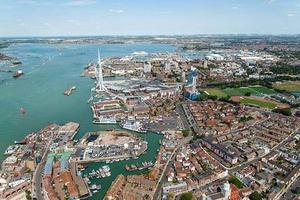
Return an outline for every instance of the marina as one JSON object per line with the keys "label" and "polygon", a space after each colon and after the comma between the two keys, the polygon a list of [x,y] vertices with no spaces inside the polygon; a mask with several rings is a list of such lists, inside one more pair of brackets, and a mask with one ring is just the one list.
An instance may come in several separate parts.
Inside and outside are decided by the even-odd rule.
{"label": "marina", "polygon": [[101,167],[97,170],[94,170],[93,168],[92,172],[89,173],[87,177],[90,179],[91,178],[97,178],[97,179],[101,178],[110,177],[111,175],[110,167],[107,165]]}
{"label": "marina", "polygon": [[147,161],[143,162],[140,164],[139,163],[130,165],[126,165],[125,168],[127,171],[132,171],[141,170],[148,169],[154,166],[154,163],[152,161],[146,162]]}

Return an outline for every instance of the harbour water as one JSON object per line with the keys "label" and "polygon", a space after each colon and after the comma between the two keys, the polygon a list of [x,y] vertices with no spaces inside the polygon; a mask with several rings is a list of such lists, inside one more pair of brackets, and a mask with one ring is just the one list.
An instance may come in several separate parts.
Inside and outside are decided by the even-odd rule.
{"label": "harbour water", "polygon": [[[90,90],[94,83],[90,78],[80,77],[82,71],[86,64],[97,60],[97,48],[100,49],[103,57],[112,56],[123,56],[128,55],[136,51],[159,52],[174,52],[176,48],[170,45],[156,44],[147,44],[143,43],[137,44],[82,45],[71,45],[35,44],[29,43],[27,44],[19,44],[13,45],[6,49],[2,49],[1,52],[18,58],[23,64],[19,67],[13,68],[13,70],[22,69],[25,74],[17,79],[13,79],[11,73],[0,72],[0,160],[4,159],[3,153],[8,146],[16,141],[23,139],[28,133],[39,130],[50,123],[56,123],[61,124],[71,121],[80,123],[80,130],[76,137],[78,139],[86,132],[90,131],[110,129],[119,127],[113,126],[104,126],[92,124],[92,117],[90,107],[87,101],[90,96]],[[161,136],[154,133],[138,134],[147,140],[149,147],[146,153],[142,155],[139,159],[117,162],[110,164],[112,176],[97,181],[103,186],[99,193],[97,193],[90,199],[102,199],[106,191],[109,187],[111,183],[118,174],[133,174],[136,172],[126,172],[125,165],[138,162],[154,160]],[[76,89],[72,95],[68,96],[63,95],[64,90],[74,85]],[[101,167],[101,163],[89,164],[88,170]],[[25,108],[26,114],[20,114],[20,107]]]}

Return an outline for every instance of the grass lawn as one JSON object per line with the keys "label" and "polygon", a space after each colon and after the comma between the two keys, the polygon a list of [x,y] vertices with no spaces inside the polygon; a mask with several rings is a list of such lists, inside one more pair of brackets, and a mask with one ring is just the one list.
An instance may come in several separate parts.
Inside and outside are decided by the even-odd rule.
{"label": "grass lawn", "polygon": [[249,88],[253,89],[254,90],[259,93],[266,94],[273,94],[277,93],[273,90],[263,86],[250,86]]}
{"label": "grass lawn", "polygon": [[225,97],[228,96],[244,96],[247,94],[245,93],[250,93],[251,95],[262,96],[265,94],[272,94],[277,93],[273,90],[263,86],[257,85],[258,86],[254,86],[235,88],[228,88],[221,90],[223,89],[215,88],[206,88],[202,91],[204,91],[209,95],[216,96],[219,98]]}
{"label": "grass lawn", "polygon": [[229,96],[243,96],[244,94],[245,93],[241,92],[242,91],[238,89],[240,88],[227,88],[222,91],[225,93]]}
{"label": "grass lawn", "polygon": [[300,92],[300,81],[286,81],[288,82],[279,83],[275,83],[273,84],[273,88],[279,89],[281,90],[285,90],[289,92]]}
{"label": "grass lawn", "polygon": [[244,99],[241,99],[240,103],[249,105],[253,105],[257,106],[271,109],[275,109],[277,107],[276,103],[262,101],[254,99],[246,98],[242,98]]}
{"label": "grass lawn", "polygon": [[253,95],[259,95],[261,94],[257,91],[249,87],[242,87],[237,89],[240,90],[241,94],[242,92],[244,96],[246,93],[251,93]]}
{"label": "grass lawn", "polygon": [[229,181],[228,179],[229,183],[233,184],[238,188],[240,189],[244,187],[244,185],[240,180],[233,176],[231,177],[230,177]]}
{"label": "grass lawn", "polygon": [[225,97],[228,95],[220,89],[216,88],[206,88],[204,91],[208,93],[208,94],[213,96],[217,96],[218,98]]}
{"label": "grass lawn", "polygon": [[239,88],[227,88],[223,90],[228,96],[243,96],[247,93],[250,93],[254,95],[259,95],[260,93],[255,90],[252,89],[247,87],[241,87]]}

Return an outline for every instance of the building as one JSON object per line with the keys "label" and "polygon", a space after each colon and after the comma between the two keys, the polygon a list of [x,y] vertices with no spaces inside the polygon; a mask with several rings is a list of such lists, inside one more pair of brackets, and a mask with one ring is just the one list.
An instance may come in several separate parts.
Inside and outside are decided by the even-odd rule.
{"label": "building", "polygon": [[231,184],[230,187],[231,189],[230,200],[239,200],[240,198],[239,191],[237,187],[233,184]]}
{"label": "building", "polygon": [[171,63],[168,61],[166,61],[164,67],[165,74],[166,73],[170,73],[171,71]]}
{"label": "building", "polygon": [[204,60],[203,65],[203,66],[206,70],[208,68],[208,64],[207,60]]}
{"label": "building", "polygon": [[196,88],[197,86],[197,74],[196,67],[195,69],[192,65],[188,74],[188,79],[185,90],[185,97],[191,100],[197,100],[199,98],[200,94],[201,93],[198,93]]}
{"label": "building", "polygon": [[174,183],[170,184],[171,183],[166,184],[163,188],[163,193],[166,194],[171,193],[171,192],[176,194],[177,193],[182,193],[186,191],[187,191],[188,187],[187,183],[185,182],[180,182],[182,183],[172,184]]}
{"label": "building", "polygon": [[100,52],[98,48],[98,57],[97,66],[95,68],[95,74],[97,82],[96,87],[97,88],[95,88],[97,92],[102,92],[106,90],[106,88],[105,88],[103,79],[102,70],[100,55]]}
{"label": "building", "polygon": [[145,75],[147,73],[151,73],[152,67],[151,63],[147,61],[144,63],[143,73],[144,71]]}

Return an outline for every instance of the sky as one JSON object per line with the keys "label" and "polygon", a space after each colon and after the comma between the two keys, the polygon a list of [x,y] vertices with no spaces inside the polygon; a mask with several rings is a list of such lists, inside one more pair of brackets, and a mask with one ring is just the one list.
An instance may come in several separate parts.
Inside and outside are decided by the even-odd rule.
{"label": "sky", "polygon": [[0,37],[31,36],[77,36],[100,35],[169,35],[192,34],[300,34],[300,0],[0,0]]}

